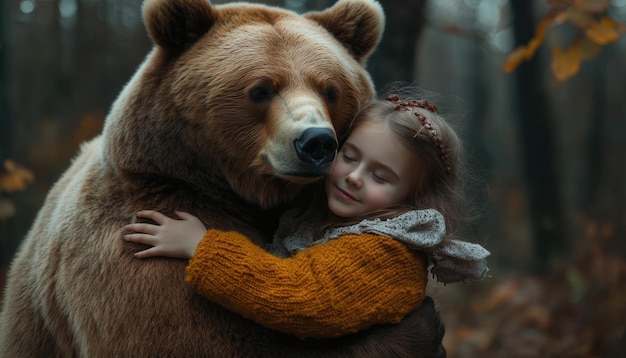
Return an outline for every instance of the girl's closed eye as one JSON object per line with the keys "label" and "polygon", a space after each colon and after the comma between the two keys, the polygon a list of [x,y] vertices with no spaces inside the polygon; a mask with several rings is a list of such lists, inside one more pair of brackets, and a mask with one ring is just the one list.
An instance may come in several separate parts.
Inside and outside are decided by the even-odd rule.
{"label": "girl's closed eye", "polygon": [[388,183],[388,181],[385,176],[384,176],[380,174],[375,173],[377,172],[373,172],[372,175],[373,179],[378,183],[383,184]]}
{"label": "girl's closed eye", "polygon": [[355,162],[357,157],[344,151],[341,152],[341,153],[344,160],[348,162]]}

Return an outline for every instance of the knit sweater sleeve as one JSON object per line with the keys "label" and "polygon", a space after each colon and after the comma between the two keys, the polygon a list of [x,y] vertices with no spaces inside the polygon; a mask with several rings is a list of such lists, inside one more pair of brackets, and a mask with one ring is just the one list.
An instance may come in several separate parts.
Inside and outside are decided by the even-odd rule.
{"label": "knit sweater sleeve", "polygon": [[313,246],[289,258],[281,258],[268,253],[237,232],[224,232],[210,229],[199,245],[187,268],[186,282],[211,301],[269,328],[304,338],[324,338],[335,337],[355,332],[379,324],[400,322],[405,315],[420,305],[424,297],[427,280],[427,261],[421,253],[409,249],[403,244],[393,239],[374,234],[346,235],[327,243]]}

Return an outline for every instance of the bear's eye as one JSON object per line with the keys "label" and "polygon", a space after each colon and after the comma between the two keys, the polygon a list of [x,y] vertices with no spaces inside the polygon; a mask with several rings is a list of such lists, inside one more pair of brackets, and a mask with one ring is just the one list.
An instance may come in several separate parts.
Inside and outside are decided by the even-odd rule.
{"label": "bear's eye", "polygon": [[258,86],[252,88],[249,92],[249,96],[251,100],[255,103],[265,103],[270,101],[276,92],[271,88],[267,86]]}
{"label": "bear's eye", "polygon": [[323,95],[325,99],[329,104],[333,104],[337,102],[340,96],[340,92],[338,88],[334,86],[330,86],[324,91]]}

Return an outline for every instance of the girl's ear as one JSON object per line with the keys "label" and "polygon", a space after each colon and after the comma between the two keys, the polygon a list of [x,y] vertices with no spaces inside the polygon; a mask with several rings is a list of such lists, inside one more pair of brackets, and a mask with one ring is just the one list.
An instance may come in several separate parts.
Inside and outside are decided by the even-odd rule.
{"label": "girl's ear", "polygon": [[206,0],[145,0],[143,7],[143,18],[149,35],[155,44],[171,52],[181,52],[187,49],[208,31],[214,23],[216,18],[216,12],[210,3]]}
{"label": "girl's ear", "polygon": [[340,0],[333,6],[321,12],[309,12],[303,16],[317,22],[329,31],[343,46],[349,50],[353,57],[363,65],[381,40],[385,24],[385,19],[384,12],[380,4],[374,0]]}

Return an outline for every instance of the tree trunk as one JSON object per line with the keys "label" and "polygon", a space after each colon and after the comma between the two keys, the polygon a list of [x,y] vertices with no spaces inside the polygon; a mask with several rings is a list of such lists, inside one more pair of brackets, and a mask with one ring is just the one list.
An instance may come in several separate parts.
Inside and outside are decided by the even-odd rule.
{"label": "tree trunk", "polygon": [[0,5],[0,166],[7,158],[11,157],[12,125],[9,96],[10,90],[9,91],[10,81],[8,67],[9,63],[10,37],[8,33],[9,27],[9,19],[10,1],[3,1]]}
{"label": "tree trunk", "polygon": [[585,194],[584,203],[587,213],[593,215],[593,213],[589,213],[589,209],[593,210],[597,203],[595,199],[600,192],[599,184],[603,170],[603,161],[602,138],[605,133],[606,110],[607,106],[606,75],[606,53],[604,50],[596,60],[592,80],[593,92],[592,90],[593,104],[588,123],[587,169],[584,171],[586,174],[586,184],[583,188]]}
{"label": "tree trunk", "polygon": [[[515,73],[515,82],[518,108],[517,117],[522,155],[522,169],[526,178],[529,214],[532,227],[535,261],[531,268],[539,273],[548,272],[552,260],[564,250],[564,233],[556,163],[556,141],[553,126],[550,120],[545,89],[540,71],[539,53],[533,59],[522,64]],[[532,10],[532,2],[524,0],[514,0],[510,2],[512,11],[514,34],[516,45],[526,44],[533,37],[535,27]]]}
{"label": "tree trunk", "polygon": [[[0,4],[0,173],[4,172],[4,161],[13,157],[13,125],[11,103],[9,98],[11,81],[10,71],[8,70],[11,46],[9,32],[9,24],[10,18],[9,14],[10,6],[10,1],[2,1]],[[2,299],[2,290],[4,286],[4,276],[6,272],[4,269],[8,264],[17,245],[16,240],[9,240],[9,233],[12,226],[11,221],[0,218],[0,285],[0,303]],[[0,189],[0,201],[6,198]]]}
{"label": "tree trunk", "polygon": [[[488,140],[484,135],[484,131],[490,118],[489,103],[493,100],[487,86],[487,76],[484,70],[485,58],[480,41],[472,41],[463,51],[467,57],[469,65],[469,70],[466,79],[469,88],[467,101],[471,103],[472,115],[467,117],[468,123],[463,126],[462,138],[469,158],[467,165],[476,176],[468,183],[467,192],[468,198],[476,209],[480,213],[490,208],[488,195],[486,190],[488,183],[492,180],[491,173],[493,173],[493,159],[485,145]],[[490,214],[484,216],[480,215],[471,224],[472,231],[476,233],[487,232],[490,225]]]}
{"label": "tree trunk", "polygon": [[415,53],[424,22],[425,0],[413,0],[408,2],[404,0],[386,0],[380,2],[384,9],[386,17],[386,25],[382,40],[369,62],[368,69],[378,90],[393,81],[413,82],[415,78],[415,70],[416,66]]}

